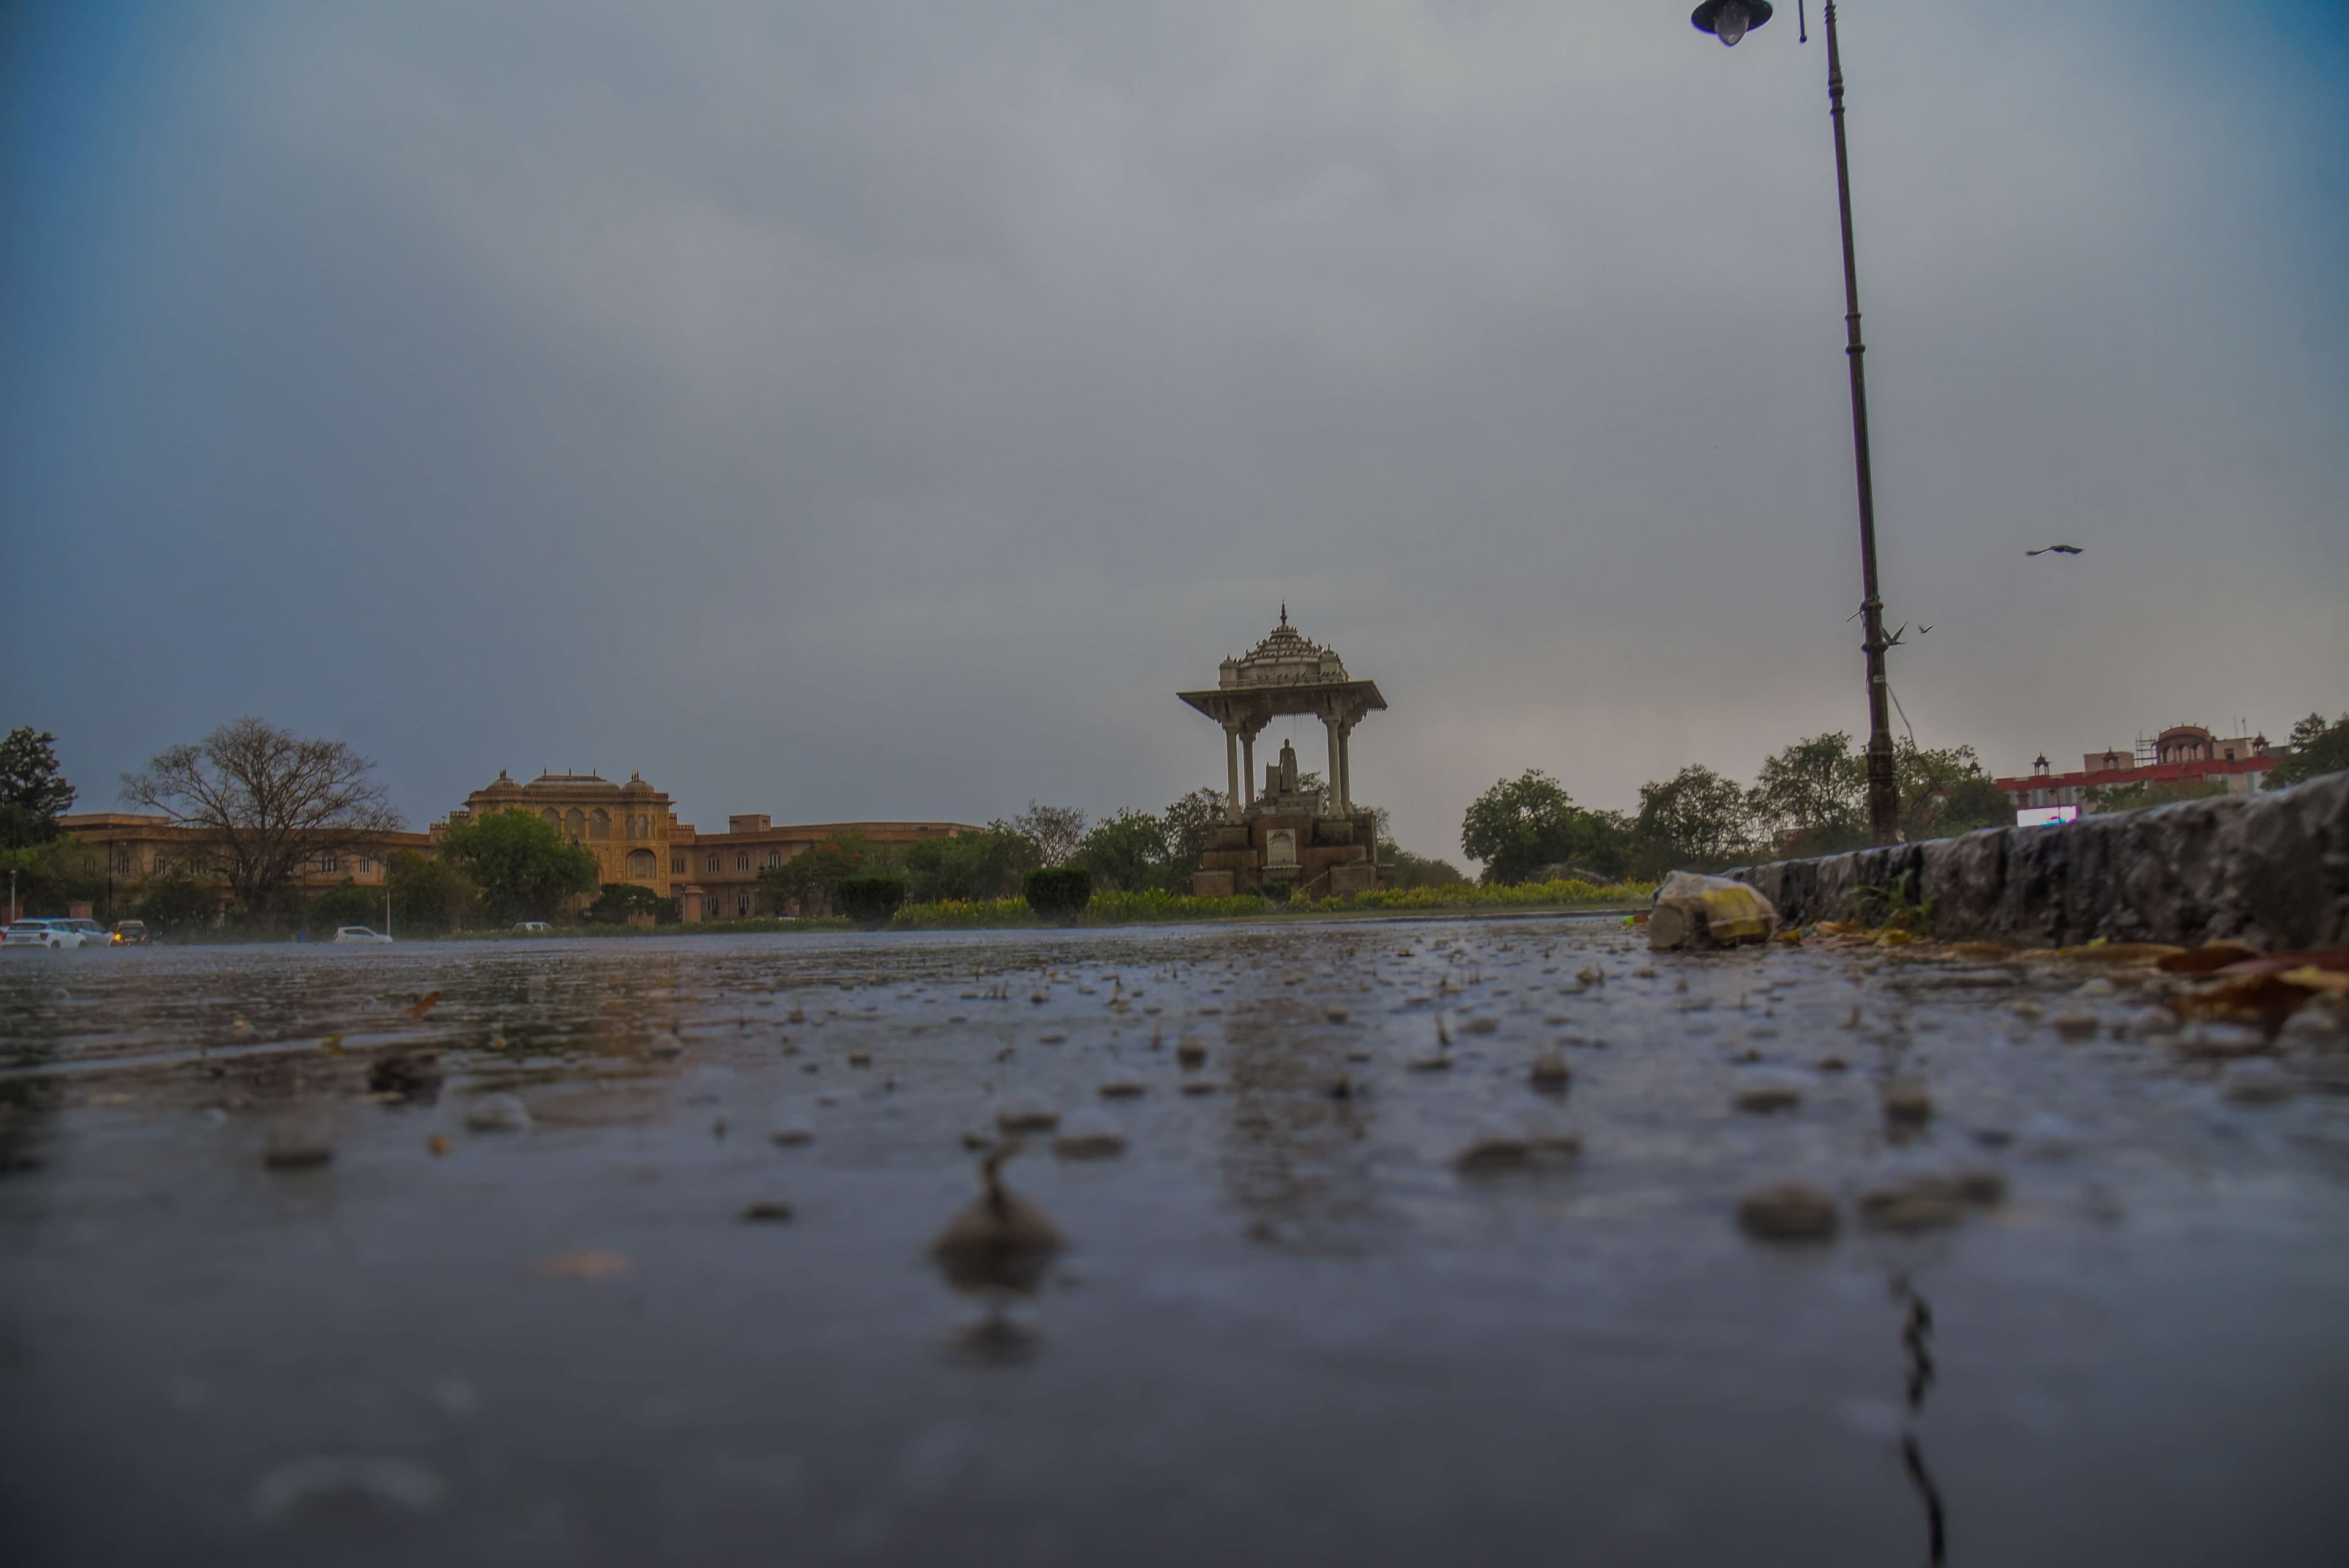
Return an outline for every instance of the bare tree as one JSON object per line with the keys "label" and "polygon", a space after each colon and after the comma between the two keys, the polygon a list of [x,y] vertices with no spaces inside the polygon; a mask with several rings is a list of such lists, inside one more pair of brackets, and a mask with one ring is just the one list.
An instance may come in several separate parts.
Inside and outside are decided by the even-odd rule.
{"label": "bare tree", "polygon": [[1067,865],[1074,858],[1083,842],[1087,825],[1086,815],[1080,808],[1040,805],[1031,799],[1028,809],[1012,819],[1010,828],[1034,844],[1043,866],[1050,867]]}
{"label": "bare tree", "polygon": [[173,746],[157,756],[141,772],[123,774],[123,799],[164,814],[177,826],[201,830],[210,837],[210,857],[235,899],[256,910],[315,859],[363,848],[379,835],[400,829],[403,821],[371,776],[374,764],[342,741],[304,739],[248,716],[221,726],[197,743]]}

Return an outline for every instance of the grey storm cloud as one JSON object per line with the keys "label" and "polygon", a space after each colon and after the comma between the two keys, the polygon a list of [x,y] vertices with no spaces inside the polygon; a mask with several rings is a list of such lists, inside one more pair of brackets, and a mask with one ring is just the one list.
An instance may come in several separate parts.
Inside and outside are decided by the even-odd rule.
{"label": "grey storm cloud", "polygon": [[[1356,737],[1357,794],[1390,805],[1405,845],[1454,854],[1460,810],[1495,777],[1541,765],[1599,805],[1692,761],[1741,775],[1796,735],[1863,724],[1839,283],[1822,47],[1775,25],[1723,51],[1669,4],[1254,4],[1215,5],[265,5],[208,8],[134,39],[61,6],[18,28],[7,69],[53,89],[11,121],[1,487],[9,567],[10,722],[55,729],[88,805],[152,751],[245,711],[350,739],[379,760],[410,818],[436,816],[502,767],[642,770],[695,818],[994,817],[1028,801],[1153,807],[1222,774],[1221,738],[1174,699],[1291,611],[1392,701]],[[2144,6],[1849,3],[1843,14],[1890,618],[1936,627],[1893,665],[1902,705],[1926,744],[1974,742],[2002,772],[2180,720],[2266,727],[2349,704],[2349,448],[2338,280],[2348,259],[2334,45],[2295,57],[2281,27],[2220,50],[2126,20]],[[2023,556],[2054,536],[2088,546],[2076,561]]]}

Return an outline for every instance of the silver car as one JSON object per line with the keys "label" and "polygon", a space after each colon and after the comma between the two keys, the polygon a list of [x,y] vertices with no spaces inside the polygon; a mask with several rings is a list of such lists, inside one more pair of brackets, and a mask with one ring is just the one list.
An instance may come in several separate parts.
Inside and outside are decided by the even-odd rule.
{"label": "silver car", "polygon": [[394,940],[388,934],[380,933],[362,926],[347,926],[337,929],[331,940],[336,943],[388,943]]}
{"label": "silver car", "polygon": [[26,919],[11,923],[0,936],[0,947],[43,947],[53,950],[107,945],[107,934],[92,921],[58,919]]}

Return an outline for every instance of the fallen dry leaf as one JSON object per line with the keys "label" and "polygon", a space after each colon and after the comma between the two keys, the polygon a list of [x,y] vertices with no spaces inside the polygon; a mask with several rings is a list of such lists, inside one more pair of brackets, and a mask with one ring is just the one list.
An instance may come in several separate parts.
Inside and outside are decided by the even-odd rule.
{"label": "fallen dry leaf", "polygon": [[598,1281],[620,1277],[631,1271],[632,1263],[626,1256],[616,1251],[600,1249],[565,1251],[542,1260],[533,1266],[533,1272],[543,1277],[585,1281]]}
{"label": "fallen dry leaf", "polygon": [[2187,974],[2208,974],[2234,963],[2262,957],[2259,950],[2240,942],[2222,940],[2207,942],[2198,947],[2169,955],[2159,961],[2158,967],[2165,972]]}
{"label": "fallen dry leaf", "polygon": [[2171,944],[2139,942],[2115,943],[2099,941],[2082,946],[2059,949],[2060,957],[2075,961],[2116,965],[2155,964],[2187,950]]}
{"label": "fallen dry leaf", "polygon": [[408,1015],[420,1019],[440,1001],[442,992],[435,991],[419,998],[404,1010]]}

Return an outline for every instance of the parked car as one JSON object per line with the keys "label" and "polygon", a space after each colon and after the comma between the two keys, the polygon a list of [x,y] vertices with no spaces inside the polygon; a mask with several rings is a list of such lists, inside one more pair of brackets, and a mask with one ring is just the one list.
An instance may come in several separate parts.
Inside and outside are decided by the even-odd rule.
{"label": "parked car", "polygon": [[118,945],[145,945],[150,942],[150,934],[141,920],[126,919],[116,922],[111,937],[112,943]]}
{"label": "parked car", "polygon": [[549,932],[552,929],[550,923],[540,920],[524,920],[516,923],[512,929],[518,931],[533,932]]}
{"label": "parked car", "polygon": [[377,932],[364,926],[347,926],[337,929],[332,940],[336,943],[388,943],[394,940],[388,934]]}
{"label": "parked car", "polygon": [[[67,919],[41,918],[20,919],[9,925],[0,938],[0,947],[38,947],[53,950],[78,949],[93,944],[89,934],[77,928],[78,923]],[[100,944],[107,940],[101,930],[96,938]],[[78,924],[90,926],[95,929],[94,922],[84,921]]]}
{"label": "parked car", "polygon": [[92,919],[73,919],[65,922],[68,927],[82,936],[86,946],[109,946],[111,941],[110,933]]}

